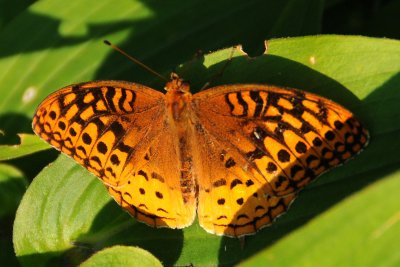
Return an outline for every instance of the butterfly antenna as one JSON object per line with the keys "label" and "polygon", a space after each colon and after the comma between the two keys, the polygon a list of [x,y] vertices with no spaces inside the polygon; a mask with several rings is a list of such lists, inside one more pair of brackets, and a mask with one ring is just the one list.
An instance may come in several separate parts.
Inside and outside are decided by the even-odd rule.
{"label": "butterfly antenna", "polygon": [[210,80],[204,84],[202,88],[199,90],[201,91],[209,87],[209,85],[213,82],[218,78],[220,78],[223,74],[225,70],[231,62],[235,51],[238,48],[235,46],[233,46],[228,59],[218,73],[212,76]]}
{"label": "butterfly antenna", "polygon": [[163,76],[146,65],[135,58],[131,56],[124,51],[122,49],[108,41],[109,40],[104,40],[104,43],[112,48],[129,59],[131,61],[135,63],[148,71],[153,74],[162,79],[162,80],[169,81],[168,79]]}

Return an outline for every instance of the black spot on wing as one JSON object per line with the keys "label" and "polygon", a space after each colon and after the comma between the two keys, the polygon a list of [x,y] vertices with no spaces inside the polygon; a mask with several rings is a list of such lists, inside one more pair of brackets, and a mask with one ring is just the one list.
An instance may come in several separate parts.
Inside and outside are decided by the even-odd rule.
{"label": "black spot on wing", "polygon": [[116,139],[120,139],[125,133],[124,129],[122,125],[122,124],[117,121],[114,121],[110,126],[110,130],[112,131],[116,138]]}
{"label": "black spot on wing", "polygon": [[126,153],[130,153],[133,148],[129,146],[122,142],[120,142],[115,148],[121,151],[122,152]]}
{"label": "black spot on wing", "polygon": [[71,127],[70,126],[69,132],[71,135],[72,136],[76,136],[77,134],[77,132]]}
{"label": "black spot on wing", "polygon": [[155,172],[152,172],[151,175],[152,178],[155,179],[156,179],[163,183],[165,182],[164,178],[159,174]]}
{"label": "black spot on wing", "polygon": [[343,123],[337,120],[334,122],[334,125],[337,130],[341,130],[343,127]]}
{"label": "black spot on wing", "polygon": [[236,162],[231,158],[230,158],[226,161],[225,166],[226,168],[230,168],[236,165]]}
{"label": "black spot on wing", "polygon": [[120,161],[117,155],[114,154],[110,156],[112,157],[110,158],[111,162],[115,165],[119,165],[120,163]]}
{"label": "black spot on wing", "polygon": [[155,193],[157,198],[162,199],[163,199],[163,194],[160,192],[156,191]]}
{"label": "black spot on wing", "polygon": [[298,142],[295,147],[296,152],[300,153],[301,154],[305,153],[307,151],[307,147],[305,143],[301,141],[298,141]]}
{"label": "black spot on wing", "polygon": [[278,152],[278,154],[277,155],[280,162],[286,162],[290,161],[290,155],[286,150],[282,149]]}
{"label": "black spot on wing", "polygon": [[62,121],[59,121],[58,123],[58,127],[63,130],[67,129],[66,128],[66,124]]}
{"label": "black spot on wing", "polygon": [[52,120],[54,120],[56,117],[56,113],[54,111],[50,111],[49,115]]}
{"label": "black spot on wing", "polygon": [[249,179],[249,180],[246,181],[246,186],[249,187],[252,185],[254,185],[254,182],[253,181]]}
{"label": "black spot on wing", "polygon": [[230,188],[233,189],[236,185],[243,184],[243,182],[242,181],[238,179],[234,179],[231,183]]}
{"label": "black spot on wing", "polygon": [[147,173],[142,170],[139,170],[138,173],[138,175],[140,175],[144,177],[147,181],[149,180],[148,177]]}
{"label": "black spot on wing", "polygon": [[106,144],[104,142],[100,141],[97,145],[97,148],[99,152],[103,154],[107,153],[107,149],[108,151]]}
{"label": "black spot on wing", "polygon": [[260,159],[266,155],[265,152],[264,152],[260,149],[256,147],[254,150],[246,153],[246,158],[247,156],[248,160],[252,161],[256,159]]}
{"label": "black spot on wing", "polygon": [[217,200],[218,205],[224,205],[225,203],[225,199],[223,198],[221,198]]}
{"label": "black spot on wing", "polygon": [[240,198],[236,200],[237,204],[239,205],[243,205],[244,201],[244,199],[242,198]]}
{"label": "black spot on wing", "polygon": [[226,180],[224,179],[220,179],[218,180],[213,183],[213,187],[218,187],[226,185]]}
{"label": "black spot on wing", "polygon": [[88,133],[87,135],[86,131],[84,134],[83,132],[82,138],[83,142],[88,145],[91,144],[92,140],[92,139]]}

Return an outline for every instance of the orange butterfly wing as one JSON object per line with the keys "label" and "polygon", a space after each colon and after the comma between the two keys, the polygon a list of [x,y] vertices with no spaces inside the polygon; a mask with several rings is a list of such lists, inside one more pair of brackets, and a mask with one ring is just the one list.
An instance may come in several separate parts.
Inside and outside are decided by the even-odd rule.
{"label": "orange butterfly wing", "polygon": [[138,220],[153,226],[167,226],[173,228],[182,228],[192,223],[197,209],[200,225],[207,231],[221,235],[238,236],[255,233],[259,229],[269,224],[278,216],[285,212],[300,190],[324,172],[344,162],[362,149],[368,143],[368,133],[348,110],[329,100],[309,93],[263,85],[234,85],[215,87],[192,96],[188,91],[189,86],[173,75],[173,80],[167,84],[168,91],[167,96],[142,85],[115,81],[100,81],[73,85],[62,89],[52,94],[38,107],[33,123],[34,131],[53,146],[70,156],[101,179],[117,202]]}
{"label": "orange butterfly wing", "polygon": [[264,85],[229,85],[212,88],[194,95],[192,104],[193,116],[197,122],[195,127],[200,157],[203,161],[198,168],[202,172],[197,175],[199,191],[198,196],[198,214],[200,224],[209,232],[232,236],[239,236],[254,233],[259,229],[269,224],[278,216],[286,211],[289,205],[296,198],[296,193],[324,172],[344,162],[356,154],[368,143],[368,133],[350,111],[331,101],[310,93]]}
{"label": "orange butterfly wing", "polygon": [[70,156],[87,169],[99,177],[115,200],[133,216],[151,226],[167,226],[173,228],[181,228],[191,224],[194,219],[196,211],[195,198],[183,200],[179,182],[180,172],[179,165],[177,161],[173,134],[166,121],[165,98],[164,94],[139,84],[117,81],[97,81],[68,86],[52,94],[44,100],[38,108],[34,117],[33,126],[34,132],[59,150]]}

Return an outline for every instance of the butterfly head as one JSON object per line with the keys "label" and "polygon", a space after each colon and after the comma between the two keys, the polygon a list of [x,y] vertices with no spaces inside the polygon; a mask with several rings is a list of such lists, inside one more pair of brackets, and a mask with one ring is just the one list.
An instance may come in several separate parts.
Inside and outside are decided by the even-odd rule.
{"label": "butterfly head", "polygon": [[166,83],[165,90],[169,92],[172,91],[185,93],[190,91],[190,86],[188,82],[186,82],[182,79],[175,73],[171,73],[171,77],[170,81]]}

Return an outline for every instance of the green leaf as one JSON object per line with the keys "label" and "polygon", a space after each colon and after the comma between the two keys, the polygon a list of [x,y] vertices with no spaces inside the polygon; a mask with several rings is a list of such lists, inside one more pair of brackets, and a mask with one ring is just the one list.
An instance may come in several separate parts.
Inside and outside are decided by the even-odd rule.
{"label": "green leaf", "polygon": [[96,253],[87,260],[80,265],[81,267],[85,267],[112,266],[141,266],[145,267],[149,266],[157,266],[161,267],[162,265],[153,255],[145,250],[136,247],[118,246],[113,246],[115,247],[108,248]]}
{"label": "green leaf", "polygon": [[[19,208],[14,228],[14,246],[20,262],[25,266],[34,266],[60,262],[79,263],[96,250],[118,244],[139,246],[149,251],[167,265],[231,265],[249,257],[278,241],[295,230],[307,227],[306,222],[329,210],[334,205],[347,197],[354,195],[349,201],[356,199],[358,191],[370,183],[372,188],[376,181],[399,169],[399,152],[400,111],[398,107],[400,92],[397,88],[400,68],[400,42],[391,40],[348,36],[317,36],[271,40],[267,43],[268,49],[265,55],[251,59],[233,49],[234,55],[220,78],[214,84],[235,83],[266,83],[299,88],[331,98],[349,108],[359,116],[371,133],[371,142],[368,148],[349,163],[326,174],[302,192],[287,214],[278,219],[273,225],[244,240],[244,245],[235,239],[208,234],[196,223],[183,230],[153,229],[135,221],[119,209],[107,194],[100,181],[70,159],[63,156],[37,176],[29,188]],[[232,49],[226,49],[211,54],[182,66],[178,69],[182,76],[192,81],[193,88],[199,88],[222,69],[232,53]],[[355,223],[353,227],[355,239],[366,234]],[[299,247],[307,247],[307,235],[297,240]],[[388,218],[384,216],[376,218],[374,225],[384,224]],[[328,227],[343,228],[350,227],[346,221]],[[387,203],[384,195],[380,195],[371,202]],[[323,251],[327,258],[337,255],[332,251]],[[292,256],[289,266],[296,264],[296,257]],[[367,212],[356,214],[367,220]],[[344,242],[340,250],[353,245]],[[317,259],[312,265],[319,265]],[[394,227],[395,234],[400,234]]]}
{"label": "green leaf", "polygon": [[294,266],[350,266],[398,266],[400,262],[400,256],[399,252],[400,242],[399,237],[400,227],[399,193],[400,183],[400,170],[384,177],[379,181],[370,185],[355,195],[346,199],[306,225],[282,239],[278,242],[239,266]]}
{"label": "green leaf", "polygon": [[22,173],[17,169],[12,166],[4,164],[0,164],[0,201],[1,205],[0,212],[0,219],[6,216],[13,215],[15,212],[24,193],[28,183]]}
{"label": "green leaf", "polygon": [[20,171],[14,167],[6,164],[0,163],[0,249],[0,261],[3,266],[17,266],[18,263],[14,253],[12,241],[12,224],[14,220],[15,213],[28,184],[26,179]]}
{"label": "green leaf", "polygon": [[35,1],[33,0],[21,0],[13,1],[13,3],[12,4],[6,0],[0,0],[0,29],[4,27],[7,23],[16,17],[22,12],[31,4]]}
{"label": "green leaf", "polygon": [[4,160],[8,160],[24,156],[40,151],[45,150],[50,148],[50,146],[38,137],[36,135],[26,134],[19,134],[20,144],[16,145],[0,145],[0,161]]}

